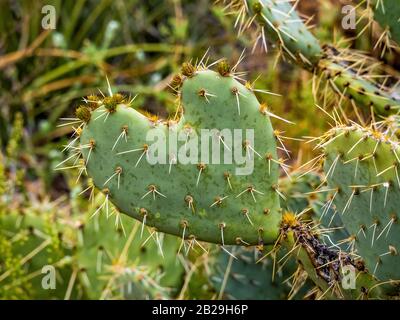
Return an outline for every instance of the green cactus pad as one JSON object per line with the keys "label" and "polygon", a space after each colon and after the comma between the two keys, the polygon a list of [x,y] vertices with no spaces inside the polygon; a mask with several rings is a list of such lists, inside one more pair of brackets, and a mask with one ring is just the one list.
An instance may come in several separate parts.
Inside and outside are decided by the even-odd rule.
{"label": "green cactus pad", "polygon": [[[111,113],[102,105],[93,112],[81,135],[81,146],[89,176],[93,178],[94,182],[121,211],[163,232],[187,238],[194,237],[199,240],[223,244],[244,244],[273,243],[279,232],[279,223],[281,216],[279,209],[279,198],[277,193],[278,165],[267,160],[269,156],[277,160],[275,139],[269,118],[264,108],[257,100],[250,86],[243,85],[228,74],[221,75],[209,70],[198,70],[185,66],[186,77],[182,77],[179,106],[184,111],[179,121],[153,121],[125,104],[117,104]],[[221,164],[206,163],[196,158],[196,163],[186,164],[176,160],[176,154],[170,152],[166,154],[166,164],[150,164],[147,160],[151,147],[145,136],[150,132],[164,134],[166,138],[161,145],[170,148],[174,135],[180,134],[181,139],[176,150],[187,154],[194,142],[194,132],[200,137],[201,129],[216,129],[213,139],[221,140],[213,154],[220,154]],[[254,163],[254,169],[240,174],[236,169],[244,169],[244,164],[223,162],[226,149],[240,152],[243,157]],[[225,128],[234,135],[233,129],[237,129],[242,135],[229,147],[227,136],[220,136]],[[247,129],[254,130],[254,142],[250,142]],[[212,155],[212,141],[206,150]]]}
{"label": "green cactus pad", "polygon": [[379,1],[375,0],[371,3],[374,13],[374,19],[381,25],[383,29],[388,29],[390,37],[399,44],[400,42],[400,8],[398,0],[383,0]]}
{"label": "green cactus pad", "polygon": [[294,172],[289,175],[284,177],[279,180],[279,184],[281,192],[286,196],[286,199],[281,201],[281,205],[283,209],[287,211],[299,213],[303,211],[308,208],[314,209],[314,202],[319,200],[317,195],[310,194],[321,182],[320,174],[312,172],[308,174],[304,175],[300,172]]}
{"label": "green cactus pad", "polygon": [[329,188],[338,190],[334,203],[348,232],[355,238],[356,253],[362,257],[369,272],[382,281],[399,280],[400,276],[398,266],[400,262],[399,250],[400,246],[400,227],[398,223],[400,200],[400,181],[398,172],[400,149],[397,141],[392,140],[384,134],[378,131],[357,126],[334,128],[325,135],[323,147],[326,155],[325,170]]}
{"label": "green cactus pad", "polygon": [[246,0],[248,7],[256,17],[259,24],[265,30],[267,34],[273,41],[277,41],[282,47],[284,52],[292,59],[308,69],[312,69],[322,54],[322,50],[318,41],[307,28],[291,5],[287,1],[271,0]]}
{"label": "green cactus pad", "polygon": [[397,112],[400,105],[400,101],[374,83],[358,74],[357,70],[352,70],[345,64],[336,63],[332,56],[328,56],[328,57],[320,60],[318,64],[319,69],[331,83],[332,86],[335,92],[341,96],[352,99],[356,102],[358,106],[362,106],[364,110],[369,111],[371,107],[377,115],[387,116]]}
{"label": "green cactus pad", "polygon": [[346,242],[341,245],[339,244],[349,237],[347,230],[345,229],[341,220],[340,215],[333,215],[333,205],[330,200],[330,195],[326,192],[315,191],[322,182],[322,175],[316,172],[310,172],[306,174],[302,174],[299,172],[294,172],[290,174],[290,180],[287,176],[279,180],[280,190],[286,195],[286,200],[281,201],[283,209],[287,212],[293,212],[298,214],[302,213],[302,220],[307,221],[312,221],[321,228],[330,228],[329,233],[323,235],[322,241],[330,245],[334,244],[345,249],[348,247]]}

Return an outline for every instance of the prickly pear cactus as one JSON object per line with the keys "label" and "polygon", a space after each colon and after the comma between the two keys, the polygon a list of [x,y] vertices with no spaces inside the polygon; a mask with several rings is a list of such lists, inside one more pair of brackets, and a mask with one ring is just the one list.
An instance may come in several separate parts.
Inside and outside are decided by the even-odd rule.
{"label": "prickly pear cactus", "polygon": [[333,202],[346,228],[351,235],[356,254],[362,257],[369,272],[381,281],[400,280],[399,271],[397,267],[400,262],[398,251],[400,247],[400,231],[398,221],[398,207],[400,203],[399,193],[400,181],[398,170],[400,155],[400,149],[397,141],[372,128],[365,128],[355,125],[348,127],[342,127],[334,128],[325,135],[321,144],[326,156],[325,171],[329,189],[333,189],[334,197]]}
{"label": "prickly pear cactus", "polygon": [[293,212],[301,215],[304,221],[311,221],[320,228],[329,230],[328,233],[321,235],[321,240],[325,243],[346,249],[349,247],[348,240],[350,236],[345,228],[341,219],[340,215],[334,214],[333,204],[331,200],[331,196],[326,191],[317,190],[323,181],[322,175],[317,172],[302,173],[298,172],[293,172],[287,177],[281,178],[279,182],[281,192],[287,197],[282,202],[282,208],[287,212]]}
{"label": "prickly pear cactus", "polygon": [[[277,188],[278,166],[275,141],[266,106],[258,102],[250,85],[244,85],[237,81],[225,61],[218,65],[219,73],[189,64],[184,64],[181,75],[175,77],[172,86],[180,92],[177,112],[181,114],[180,120],[158,121],[147,117],[135,110],[118,94],[107,97],[95,104],[95,111],[86,106],[78,110],[77,115],[85,124],[80,135],[80,144],[88,174],[92,177],[96,186],[124,213],[160,231],[182,237],[223,244],[245,244],[272,243],[279,233],[280,210]],[[208,139],[209,145],[201,143],[202,152],[197,153],[200,137],[205,129],[212,130]],[[224,157],[234,155],[233,163],[229,164],[224,160],[219,161],[213,156]],[[161,163],[153,163],[156,154]],[[159,143],[154,144],[149,137]],[[212,165],[217,162],[222,164]]]}
{"label": "prickly pear cactus", "polygon": [[313,209],[315,202],[319,200],[317,195],[310,193],[321,183],[321,179],[319,174],[315,172],[312,172],[308,174],[303,174],[299,172],[294,172],[287,176],[284,177],[279,180],[279,184],[281,192],[285,195],[285,199],[281,201],[282,208],[287,211],[299,213],[303,211],[308,208]]}
{"label": "prickly pear cactus", "polygon": [[[334,93],[338,98],[339,105],[343,99],[347,99],[365,112],[370,112],[371,108],[377,114],[387,116],[396,112],[400,103],[398,99],[392,95],[391,91],[382,84],[376,83],[372,79],[370,70],[354,63],[354,59],[359,60],[362,56],[338,49],[331,45],[320,45],[319,41],[308,29],[306,25],[296,12],[295,5],[291,5],[289,1],[267,0],[232,0],[227,7],[237,11],[239,24],[239,34],[255,21],[260,31],[256,39],[255,46],[260,42],[267,52],[267,38],[278,44],[282,53],[292,61],[304,68],[312,72],[319,78],[323,77]],[[396,37],[399,24],[398,18],[392,17],[398,15],[397,9],[380,18],[385,25],[390,24],[390,30]],[[326,103],[328,94],[326,90],[322,90],[322,102]],[[387,8],[396,7],[397,0],[386,3]],[[377,6],[381,8],[385,7],[385,1],[377,1]],[[379,8],[375,15],[379,18],[379,12]],[[315,79],[315,84],[321,81]],[[313,88],[318,92],[318,88]]]}
{"label": "prickly pear cactus", "polygon": [[384,30],[384,32],[388,32],[389,37],[390,37],[399,44],[400,42],[400,9],[399,2],[395,0],[375,0],[371,2],[371,6],[374,12],[374,19],[381,25]]}
{"label": "prickly pear cactus", "polygon": [[[182,281],[183,269],[182,265],[176,257],[180,243],[178,238],[163,234],[159,235],[145,233],[140,237],[141,229],[135,221],[125,216],[119,215],[118,228],[115,227],[114,219],[99,215],[81,225],[82,232],[78,246],[76,257],[80,269],[79,276],[81,281],[91,299],[115,297],[130,299],[166,298],[174,296]],[[155,237],[161,237],[156,242]]]}
{"label": "prickly pear cactus", "polygon": [[[266,0],[247,0],[247,5],[255,16],[262,30],[275,41],[281,45],[283,51],[292,59],[307,68],[311,70],[322,54],[322,49],[317,39],[315,38],[304,24],[296,12],[292,7],[290,3],[282,1]],[[267,46],[265,39],[263,39],[265,47]]]}

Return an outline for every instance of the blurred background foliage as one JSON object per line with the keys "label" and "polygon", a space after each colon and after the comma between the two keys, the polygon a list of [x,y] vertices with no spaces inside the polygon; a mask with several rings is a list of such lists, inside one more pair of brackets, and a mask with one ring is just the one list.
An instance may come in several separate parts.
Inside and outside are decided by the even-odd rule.
{"label": "blurred background foliage", "polygon": [[[323,115],[316,107],[311,88],[312,75],[281,60],[276,61],[276,52],[271,45],[267,56],[258,48],[251,54],[255,34],[250,30],[239,37],[234,27],[235,16],[224,13],[224,4],[215,5],[208,0],[148,0],[92,0],[60,1],[0,0],[0,211],[3,220],[0,231],[0,289],[0,298],[32,298],[39,297],[31,287],[39,284],[30,283],[36,272],[29,256],[35,246],[30,245],[22,255],[16,252],[14,242],[21,239],[18,228],[11,232],[5,217],[31,216],[40,225],[50,218],[53,234],[56,229],[65,237],[61,241],[68,244],[69,255],[75,249],[80,227],[65,231],[61,225],[87,222],[88,212],[93,212],[88,197],[77,197],[86,187],[86,181],[76,183],[77,172],[54,171],[56,165],[66,157],[62,151],[73,129],[60,125],[59,118],[72,116],[82,97],[107,91],[106,75],[110,81],[114,90],[131,96],[138,94],[134,107],[165,117],[174,112],[174,96],[168,92],[168,83],[183,61],[200,59],[208,48],[211,59],[226,57],[234,64],[245,47],[246,57],[238,70],[247,72],[246,78],[251,81],[257,80],[257,87],[278,93],[281,97],[259,95],[260,100],[267,102],[273,112],[296,123],[292,125],[272,119],[275,128],[290,137],[317,136],[329,127]],[[314,31],[322,42],[339,42],[344,34],[348,39],[356,35],[357,30],[347,31],[340,29],[341,7],[348,2],[336,0],[300,1],[298,11],[313,17]],[[217,296],[207,284],[207,259],[199,252],[186,259],[178,288],[171,296],[182,298],[212,298]],[[293,156],[290,164],[303,163],[312,157],[312,146],[289,139],[286,143]],[[362,36],[347,43],[350,47],[362,50],[371,50],[379,34],[365,32]],[[42,7],[49,4],[56,8],[56,30],[43,30],[41,23],[43,18]],[[72,277],[68,274],[63,292],[57,298],[101,297],[101,294],[91,294],[79,289],[67,289]],[[386,61],[390,73],[397,75],[400,61],[394,52],[388,52],[382,58],[376,49],[376,58]],[[16,280],[30,274],[24,285]],[[5,282],[12,288],[20,287],[22,291],[5,289]],[[24,243],[32,241],[28,236]]]}

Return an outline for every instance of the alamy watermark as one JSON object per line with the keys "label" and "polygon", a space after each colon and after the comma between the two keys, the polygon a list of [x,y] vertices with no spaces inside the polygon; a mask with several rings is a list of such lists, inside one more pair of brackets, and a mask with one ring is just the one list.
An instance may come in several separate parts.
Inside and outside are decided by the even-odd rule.
{"label": "alamy watermark", "polygon": [[356,289],[356,271],[354,266],[350,265],[345,265],[341,267],[342,277],[341,285],[344,290],[351,290]]}

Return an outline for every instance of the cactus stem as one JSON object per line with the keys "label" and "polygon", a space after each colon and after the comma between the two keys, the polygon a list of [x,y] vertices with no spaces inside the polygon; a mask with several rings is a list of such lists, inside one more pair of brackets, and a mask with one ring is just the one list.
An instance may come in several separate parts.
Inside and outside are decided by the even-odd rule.
{"label": "cactus stem", "polygon": [[220,206],[222,203],[222,201],[226,199],[227,197],[228,199],[228,196],[224,196],[224,197],[217,196],[214,200],[215,200],[210,206],[210,208],[216,206],[216,205]]}

